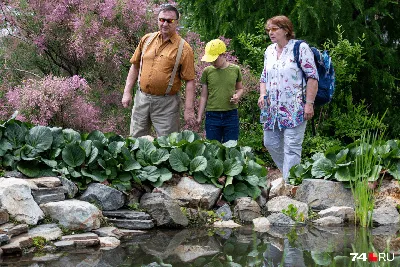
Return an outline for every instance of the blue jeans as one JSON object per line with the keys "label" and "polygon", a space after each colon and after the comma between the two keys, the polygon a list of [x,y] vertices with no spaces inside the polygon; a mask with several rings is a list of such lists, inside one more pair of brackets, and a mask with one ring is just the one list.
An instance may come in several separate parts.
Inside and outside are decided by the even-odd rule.
{"label": "blue jeans", "polygon": [[237,109],[226,111],[207,111],[206,114],[205,126],[206,132],[206,138],[209,140],[217,140],[222,143],[224,143],[230,140],[238,140],[239,134],[239,118]]}

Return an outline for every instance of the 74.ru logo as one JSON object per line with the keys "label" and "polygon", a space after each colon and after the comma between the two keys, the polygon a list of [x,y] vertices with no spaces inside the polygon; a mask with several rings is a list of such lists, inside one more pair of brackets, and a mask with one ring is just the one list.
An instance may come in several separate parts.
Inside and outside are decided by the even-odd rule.
{"label": "74.ru logo", "polygon": [[393,261],[394,259],[394,253],[378,253],[371,252],[367,253],[350,253],[350,256],[354,256],[352,257],[352,261],[356,261],[361,260],[365,262],[366,261],[370,262],[387,261]]}

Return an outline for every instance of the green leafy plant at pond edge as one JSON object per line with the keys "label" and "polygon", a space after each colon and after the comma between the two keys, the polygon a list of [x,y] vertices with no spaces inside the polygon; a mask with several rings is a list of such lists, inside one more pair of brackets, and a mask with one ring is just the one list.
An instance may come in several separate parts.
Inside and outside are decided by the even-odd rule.
{"label": "green leafy plant at pond edge", "polygon": [[92,182],[107,183],[112,187],[122,191],[130,190],[133,184],[140,186],[149,184],[154,187],[159,187],[165,182],[171,179],[174,173],[180,176],[191,175],[198,183],[210,183],[223,190],[223,197],[230,202],[239,197],[251,196],[255,200],[261,193],[261,188],[266,186],[267,170],[262,166],[260,161],[253,153],[250,147],[238,147],[236,141],[230,141],[223,144],[216,141],[202,140],[196,132],[185,131],[160,137],[153,141],[142,138],[123,137],[112,133],[106,134],[96,130],[88,134],[82,134],[71,129],[65,129],[53,127],[34,126],[15,120],[11,119],[0,126],[0,154],[2,167],[6,169],[17,170],[29,177],[54,176],[60,175],[75,182],[82,191]]}
{"label": "green leafy plant at pond edge", "polygon": [[287,208],[282,210],[282,213],[290,217],[293,221],[298,222],[304,222],[305,220],[303,212],[300,212],[298,215],[298,208],[292,204],[289,204]]}
{"label": "green leafy plant at pond edge", "polygon": [[47,243],[46,238],[45,238],[41,236],[35,236],[37,237],[32,237],[33,245],[35,247],[39,250],[42,250],[46,244]]}
{"label": "green leafy plant at pond edge", "polygon": [[351,188],[355,203],[355,215],[357,220],[362,227],[372,226],[372,216],[374,205],[374,192],[369,183],[371,182],[377,181],[382,168],[377,161],[375,153],[376,145],[378,137],[378,133],[371,134],[369,133],[364,133],[361,138],[361,145],[355,159],[355,176],[350,181]]}

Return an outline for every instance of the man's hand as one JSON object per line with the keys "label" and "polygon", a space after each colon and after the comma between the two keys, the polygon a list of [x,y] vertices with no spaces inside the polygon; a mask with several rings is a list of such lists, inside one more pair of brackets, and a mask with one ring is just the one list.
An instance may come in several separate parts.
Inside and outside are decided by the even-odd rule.
{"label": "man's hand", "polygon": [[132,95],[128,92],[124,92],[122,100],[122,104],[124,108],[126,108],[130,107],[130,106],[132,103]]}
{"label": "man's hand", "polygon": [[194,111],[194,109],[185,109],[184,114],[185,123],[189,125],[195,124],[196,122]]}
{"label": "man's hand", "polygon": [[310,120],[314,115],[314,108],[313,104],[309,103],[306,103],[305,105],[304,112],[304,116],[305,120]]}
{"label": "man's hand", "polygon": [[240,96],[239,98],[238,94],[235,93],[230,100],[230,102],[234,104],[238,104],[238,103],[240,99]]}

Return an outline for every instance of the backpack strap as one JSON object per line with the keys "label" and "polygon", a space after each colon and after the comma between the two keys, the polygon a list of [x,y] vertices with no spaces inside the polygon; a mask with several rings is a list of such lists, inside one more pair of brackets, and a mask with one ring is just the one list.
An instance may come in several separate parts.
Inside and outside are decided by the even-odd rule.
{"label": "backpack strap", "polygon": [[302,99],[305,104],[305,99],[304,86],[303,84],[304,80],[308,80],[307,79],[303,70],[301,66],[299,57],[300,51],[300,47],[301,43],[306,42],[303,40],[299,40],[295,42],[293,50],[294,56],[294,58],[296,62],[298,67],[301,71],[303,75],[301,75],[305,78],[302,78]]}
{"label": "backpack strap", "polygon": [[174,80],[178,67],[182,55],[183,49],[183,48],[185,40],[182,38],[181,37],[175,63],[170,79],[168,86],[166,90],[165,95],[167,95],[170,93]]}
{"label": "backpack strap", "polygon": [[146,51],[149,44],[153,41],[157,34],[157,32],[154,32],[147,38],[142,50],[140,64],[139,72],[138,77],[138,84],[140,90],[140,78],[142,69],[143,57]]}

